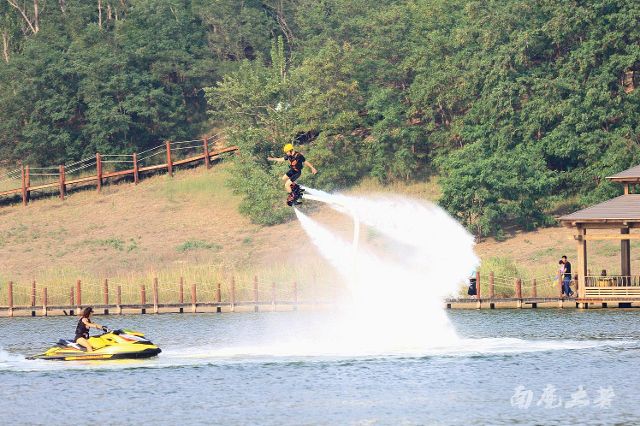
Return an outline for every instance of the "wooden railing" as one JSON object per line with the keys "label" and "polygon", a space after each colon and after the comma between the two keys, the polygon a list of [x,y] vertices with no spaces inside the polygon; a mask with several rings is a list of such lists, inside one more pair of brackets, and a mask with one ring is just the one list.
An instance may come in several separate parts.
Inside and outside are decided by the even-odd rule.
{"label": "wooden railing", "polygon": [[612,275],[608,276],[585,276],[585,287],[589,288],[590,287],[640,287],[640,276],[636,275],[630,275],[626,276],[620,275]]}
{"label": "wooden railing", "polygon": [[618,275],[610,276],[585,276],[585,297],[589,298],[598,297],[640,297],[640,276],[636,275],[630,275],[626,276]]}
{"label": "wooden railing", "polygon": [[174,283],[160,283],[156,277],[149,285],[115,284],[106,279],[102,282],[88,285],[79,280],[68,287],[57,285],[53,288],[40,286],[34,281],[29,285],[16,285],[12,282],[0,283],[0,317],[4,316],[73,315],[79,313],[84,307],[91,306],[98,312],[106,314],[180,312],[223,312],[271,310],[295,310],[300,306],[328,305],[330,301],[304,297],[300,298],[298,283],[294,282],[278,285],[274,282],[262,284],[255,276],[252,282],[238,287],[234,278],[225,283],[216,282],[187,284],[183,278]]}
{"label": "wooden railing", "polygon": [[[21,196],[23,205],[27,205],[33,192],[46,190],[57,192],[63,200],[70,185],[88,184],[95,182],[98,192],[108,179],[118,178],[131,175],[134,183],[138,183],[142,173],[163,170],[172,176],[174,167],[201,161],[209,168],[211,164],[211,160],[225,153],[237,151],[237,147],[216,148],[214,145],[219,141],[219,134],[211,137],[196,140],[165,143],[139,153],[113,155],[96,153],[95,157],[89,157],[67,165],[34,168],[26,165],[0,176],[0,184],[10,189],[0,189],[0,196]],[[89,172],[95,167],[95,174],[87,175],[81,175]],[[158,163],[159,159],[166,162]],[[37,177],[40,181],[34,183]]]}

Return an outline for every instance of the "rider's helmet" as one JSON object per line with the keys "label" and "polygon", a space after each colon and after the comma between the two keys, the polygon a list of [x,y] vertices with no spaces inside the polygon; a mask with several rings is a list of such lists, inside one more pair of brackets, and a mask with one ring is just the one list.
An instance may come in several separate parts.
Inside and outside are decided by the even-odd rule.
{"label": "rider's helmet", "polygon": [[294,146],[290,143],[288,143],[284,145],[283,149],[284,153],[288,153],[290,151],[294,149]]}

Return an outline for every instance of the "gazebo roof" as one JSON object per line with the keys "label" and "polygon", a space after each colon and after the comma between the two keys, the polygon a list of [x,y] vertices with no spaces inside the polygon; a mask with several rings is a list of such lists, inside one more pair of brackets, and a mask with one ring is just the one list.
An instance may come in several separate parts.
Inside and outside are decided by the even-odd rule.
{"label": "gazebo roof", "polygon": [[[640,223],[640,194],[626,194],[601,203],[558,218],[563,224],[571,226],[576,223],[611,223],[634,222]],[[640,171],[640,166],[637,167]]]}
{"label": "gazebo roof", "polygon": [[626,182],[635,183],[640,183],[640,165],[636,166],[616,174],[612,176],[607,177],[607,179],[617,182],[622,183]]}

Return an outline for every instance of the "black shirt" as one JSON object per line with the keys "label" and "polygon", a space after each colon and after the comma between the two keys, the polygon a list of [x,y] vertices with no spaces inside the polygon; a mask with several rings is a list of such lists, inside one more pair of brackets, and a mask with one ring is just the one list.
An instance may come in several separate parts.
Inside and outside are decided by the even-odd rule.
{"label": "black shirt", "polygon": [[566,261],[564,265],[565,267],[565,271],[564,276],[570,278],[571,278],[571,263],[568,261]]}
{"label": "black shirt", "polygon": [[300,153],[298,152],[294,152],[293,155],[288,155],[288,154],[284,156],[284,160],[289,162],[290,169],[294,170],[296,172],[300,172],[302,169],[306,160],[304,156]]}
{"label": "black shirt", "polygon": [[76,330],[75,339],[73,340],[77,340],[80,337],[87,339],[89,338],[89,330],[88,328],[82,320],[84,318],[81,318],[78,322]]}

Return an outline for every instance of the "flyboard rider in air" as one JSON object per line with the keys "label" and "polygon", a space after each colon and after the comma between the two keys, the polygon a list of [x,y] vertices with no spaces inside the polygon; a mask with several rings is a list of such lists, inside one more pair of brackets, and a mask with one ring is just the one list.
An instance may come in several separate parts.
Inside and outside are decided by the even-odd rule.
{"label": "flyboard rider in air", "polygon": [[289,162],[289,170],[281,177],[285,182],[285,189],[288,193],[287,202],[287,206],[292,206],[295,204],[299,204],[304,191],[296,181],[301,175],[303,168],[305,165],[310,168],[312,173],[316,174],[317,170],[310,162],[306,160],[302,153],[296,151],[291,143],[287,143],[283,148],[285,156],[281,158],[275,157],[268,157],[268,161]]}

